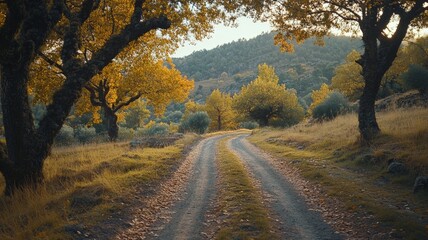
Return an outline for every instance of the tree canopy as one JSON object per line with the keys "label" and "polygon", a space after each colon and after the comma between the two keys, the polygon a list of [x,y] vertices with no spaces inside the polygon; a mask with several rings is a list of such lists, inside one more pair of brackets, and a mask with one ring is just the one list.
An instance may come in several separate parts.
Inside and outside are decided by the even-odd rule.
{"label": "tree canopy", "polygon": [[266,64],[261,64],[259,67],[259,73],[257,78],[246,86],[243,86],[240,92],[234,96],[234,108],[247,119],[253,119],[263,126],[268,126],[271,120],[276,120],[281,125],[289,125],[294,124],[301,120],[303,116],[303,108],[299,105],[297,97],[295,93],[287,90],[283,84],[279,84],[279,79],[275,72],[274,68],[269,66]]}
{"label": "tree canopy", "polygon": [[364,48],[364,52],[358,62],[361,66],[365,85],[360,99],[359,116],[359,127],[363,142],[368,142],[380,132],[375,115],[374,104],[383,76],[391,66],[404,39],[408,34],[419,30],[428,25],[427,17],[428,1],[424,0],[404,1],[374,0],[351,0],[315,0],[301,1],[280,0],[276,1],[264,1],[267,9],[260,17],[271,21],[278,32],[275,38],[276,43],[280,45],[283,51],[293,51],[292,39],[299,43],[310,37],[316,37],[322,45],[322,37],[330,34],[333,29],[346,33],[361,34]]}
{"label": "tree canopy", "polygon": [[[0,160],[0,169],[6,180],[6,191],[9,195],[14,188],[26,185],[36,185],[43,180],[43,164],[50,151],[54,138],[58,133],[70,111],[91,79],[99,73],[116,58],[122,58],[121,54],[138,54],[142,52],[147,56],[162,56],[165,52],[169,53],[182,41],[190,39],[200,39],[212,31],[212,24],[221,20],[232,19],[239,8],[239,3],[219,0],[210,2],[195,0],[182,1],[130,0],[123,1],[113,0],[100,1],[96,0],[56,0],[50,1],[38,0],[34,1],[25,0],[21,1],[0,1],[0,44],[1,98],[5,131],[7,155]],[[44,61],[63,76],[63,83],[49,95],[50,97],[46,112],[36,127],[34,124],[29,98],[28,84],[30,77],[29,73],[30,65],[38,61]],[[58,78],[43,77],[46,82],[54,81]]]}
{"label": "tree canopy", "polygon": [[223,93],[217,89],[212,92],[210,96],[207,97],[205,104],[205,109],[210,117],[211,121],[210,129],[215,129],[219,131],[225,129],[230,129],[234,128],[236,124],[234,120],[235,120],[236,115],[232,107],[232,98],[229,94]]}

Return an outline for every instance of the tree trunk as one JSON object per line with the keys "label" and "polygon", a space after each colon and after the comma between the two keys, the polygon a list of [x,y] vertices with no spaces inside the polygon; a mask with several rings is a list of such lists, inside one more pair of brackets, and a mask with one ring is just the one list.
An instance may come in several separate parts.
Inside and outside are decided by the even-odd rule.
{"label": "tree trunk", "polygon": [[19,189],[25,186],[36,186],[43,181],[43,163],[50,150],[50,145],[47,145],[40,136],[36,136],[34,124],[26,86],[28,79],[28,64],[23,63],[13,66],[3,65],[1,73],[1,96],[3,116],[3,121],[5,128],[6,146],[2,146],[8,150],[3,150],[1,167],[1,171],[6,181],[6,195],[11,195],[15,188]]}
{"label": "tree trunk", "polygon": [[365,83],[362,96],[360,98],[358,117],[359,123],[359,128],[363,143],[364,142],[369,142],[380,133],[380,129],[376,120],[375,109],[375,100],[380,87],[381,81],[383,74],[379,70],[381,64],[378,58],[378,45],[376,35],[369,29],[363,34],[364,49],[364,53],[358,62],[362,67],[362,73]]}
{"label": "tree trunk", "polygon": [[221,115],[219,113],[217,118],[218,124],[218,130],[220,131],[222,127],[221,119]]}
{"label": "tree trunk", "polygon": [[369,142],[376,136],[380,133],[380,129],[377,122],[375,114],[375,102],[378,91],[380,85],[381,79],[376,79],[375,77],[371,78],[367,78],[367,80],[365,76],[365,86],[362,95],[360,99],[360,103],[358,115],[360,133],[362,138],[365,142]]}
{"label": "tree trunk", "polygon": [[107,121],[107,125],[109,140],[112,141],[116,141],[118,137],[118,133],[119,129],[117,123],[117,116],[111,109],[107,108],[105,108],[104,111],[105,117]]}

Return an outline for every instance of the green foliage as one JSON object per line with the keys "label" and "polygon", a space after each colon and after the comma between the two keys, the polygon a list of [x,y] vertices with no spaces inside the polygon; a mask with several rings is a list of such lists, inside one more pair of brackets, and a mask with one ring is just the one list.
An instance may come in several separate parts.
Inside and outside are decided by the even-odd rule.
{"label": "green foliage", "polygon": [[249,130],[255,129],[259,127],[259,124],[257,122],[253,121],[244,121],[246,122],[241,122],[239,125],[240,128],[251,129]]}
{"label": "green foliage", "polygon": [[63,125],[60,131],[56,137],[55,138],[55,143],[61,145],[66,145],[71,143],[74,142],[74,132],[73,128],[67,125]]}
{"label": "green foliage", "polygon": [[119,126],[118,139],[121,140],[130,140],[134,138],[135,133],[135,129],[131,128],[123,127]]}
{"label": "green foliage", "polygon": [[173,111],[175,112],[171,112],[167,117],[167,119],[171,122],[175,123],[179,123],[181,120],[183,116],[183,113],[180,111]]}
{"label": "green foliage", "polygon": [[165,135],[169,134],[169,127],[167,124],[163,123],[158,123],[148,128],[143,130],[142,134],[146,136],[156,136]]}
{"label": "green foliage", "polygon": [[[266,63],[271,66],[275,67],[281,83],[285,83],[287,87],[296,89],[299,97],[305,96],[313,90],[318,89],[323,82],[328,84],[334,74],[334,70],[339,64],[343,62],[347,54],[353,49],[361,49],[361,42],[348,37],[333,37],[325,39],[325,46],[321,47],[314,45],[315,39],[311,39],[300,45],[295,45],[295,53],[281,53],[273,40],[274,33],[266,33],[249,40],[241,40],[220,46],[212,50],[198,51],[186,57],[182,58],[174,59],[176,66],[183,74],[188,76],[198,82],[208,80],[216,81],[221,80],[221,75],[223,72],[227,73],[231,81],[223,86],[215,86],[221,91],[225,93],[234,93],[239,91],[242,86],[247,84],[253,80],[257,75],[257,66],[261,63]],[[199,85],[200,89],[197,88],[192,95],[195,100],[205,99],[211,93],[210,88],[206,86],[204,81],[200,83],[204,86]]]}
{"label": "green foliage", "polygon": [[406,73],[402,74],[402,77],[407,87],[411,89],[416,89],[422,94],[428,93],[428,69],[420,65],[411,65],[410,64],[409,69]]}
{"label": "green foliage", "polygon": [[74,136],[80,143],[84,144],[88,143],[96,137],[96,133],[95,128],[91,127],[89,127],[89,128],[80,126],[74,130]]}
{"label": "green foliage", "polygon": [[179,128],[180,133],[181,132],[194,132],[200,134],[202,134],[206,132],[208,128],[211,121],[207,113],[205,112],[199,111],[189,115],[189,117],[182,122]]}
{"label": "green foliage", "polygon": [[150,111],[146,108],[146,104],[144,103],[139,103],[137,106],[129,108],[126,112],[125,118],[125,122],[123,125],[128,128],[132,128],[135,129],[141,126],[145,119],[147,119],[150,115]]}
{"label": "green foliage", "polygon": [[348,100],[346,99],[344,95],[338,92],[333,92],[321,103],[314,108],[313,112],[313,116],[314,118],[319,120],[324,119],[332,119],[339,115],[348,111],[350,107],[349,104]]}

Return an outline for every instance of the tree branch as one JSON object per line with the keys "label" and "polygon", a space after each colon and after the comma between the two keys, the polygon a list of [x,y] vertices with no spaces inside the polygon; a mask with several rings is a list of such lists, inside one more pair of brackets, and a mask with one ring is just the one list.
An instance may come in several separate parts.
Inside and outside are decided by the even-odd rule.
{"label": "tree branch", "polygon": [[119,110],[123,107],[127,106],[133,102],[139,99],[142,95],[142,93],[140,92],[138,93],[132,97],[130,98],[126,101],[119,104],[111,110],[113,110],[113,112],[117,112]]}
{"label": "tree branch", "polygon": [[99,102],[97,98],[95,89],[94,89],[90,86],[85,86],[85,89],[89,91],[90,95],[90,100],[92,105],[95,106],[103,106],[101,102],[100,101]]}
{"label": "tree branch", "polygon": [[54,66],[62,71],[63,69],[62,65],[61,65],[53,60],[49,58],[49,57],[39,50],[36,51],[37,55],[38,55],[44,60],[51,65]]}
{"label": "tree branch", "polygon": [[15,36],[19,31],[21,25],[24,20],[25,15],[24,8],[22,2],[18,1],[10,0],[6,0],[7,7],[8,11],[5,21],[0,28],[0,63],[14,61],[12,56],[16,55],[16,51],[19,49],[18,43],[14,39]]}

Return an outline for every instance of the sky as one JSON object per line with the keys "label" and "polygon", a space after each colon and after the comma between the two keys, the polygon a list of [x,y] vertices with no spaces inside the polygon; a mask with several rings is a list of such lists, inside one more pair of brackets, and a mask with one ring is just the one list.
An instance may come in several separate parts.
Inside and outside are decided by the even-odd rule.
{"label": "sky", "polygon": [[188,43],[178,49],[172,57],[183,57],[188,55],[196,51],[202,50],[204,49],[209,50],[221,45],[234,41],[238,40],[242,38],[249,39],[253,38],[259,35],[264,32],[270,32],[272,29],[269,23],[255,22],[249,18],[241,17],[237,19],[238,27],[227,27],[222,24],[215,25],[214,32],[210,34],[210,37],[206,38],[201,41],[197,41],[195,45],[192,45]]}

